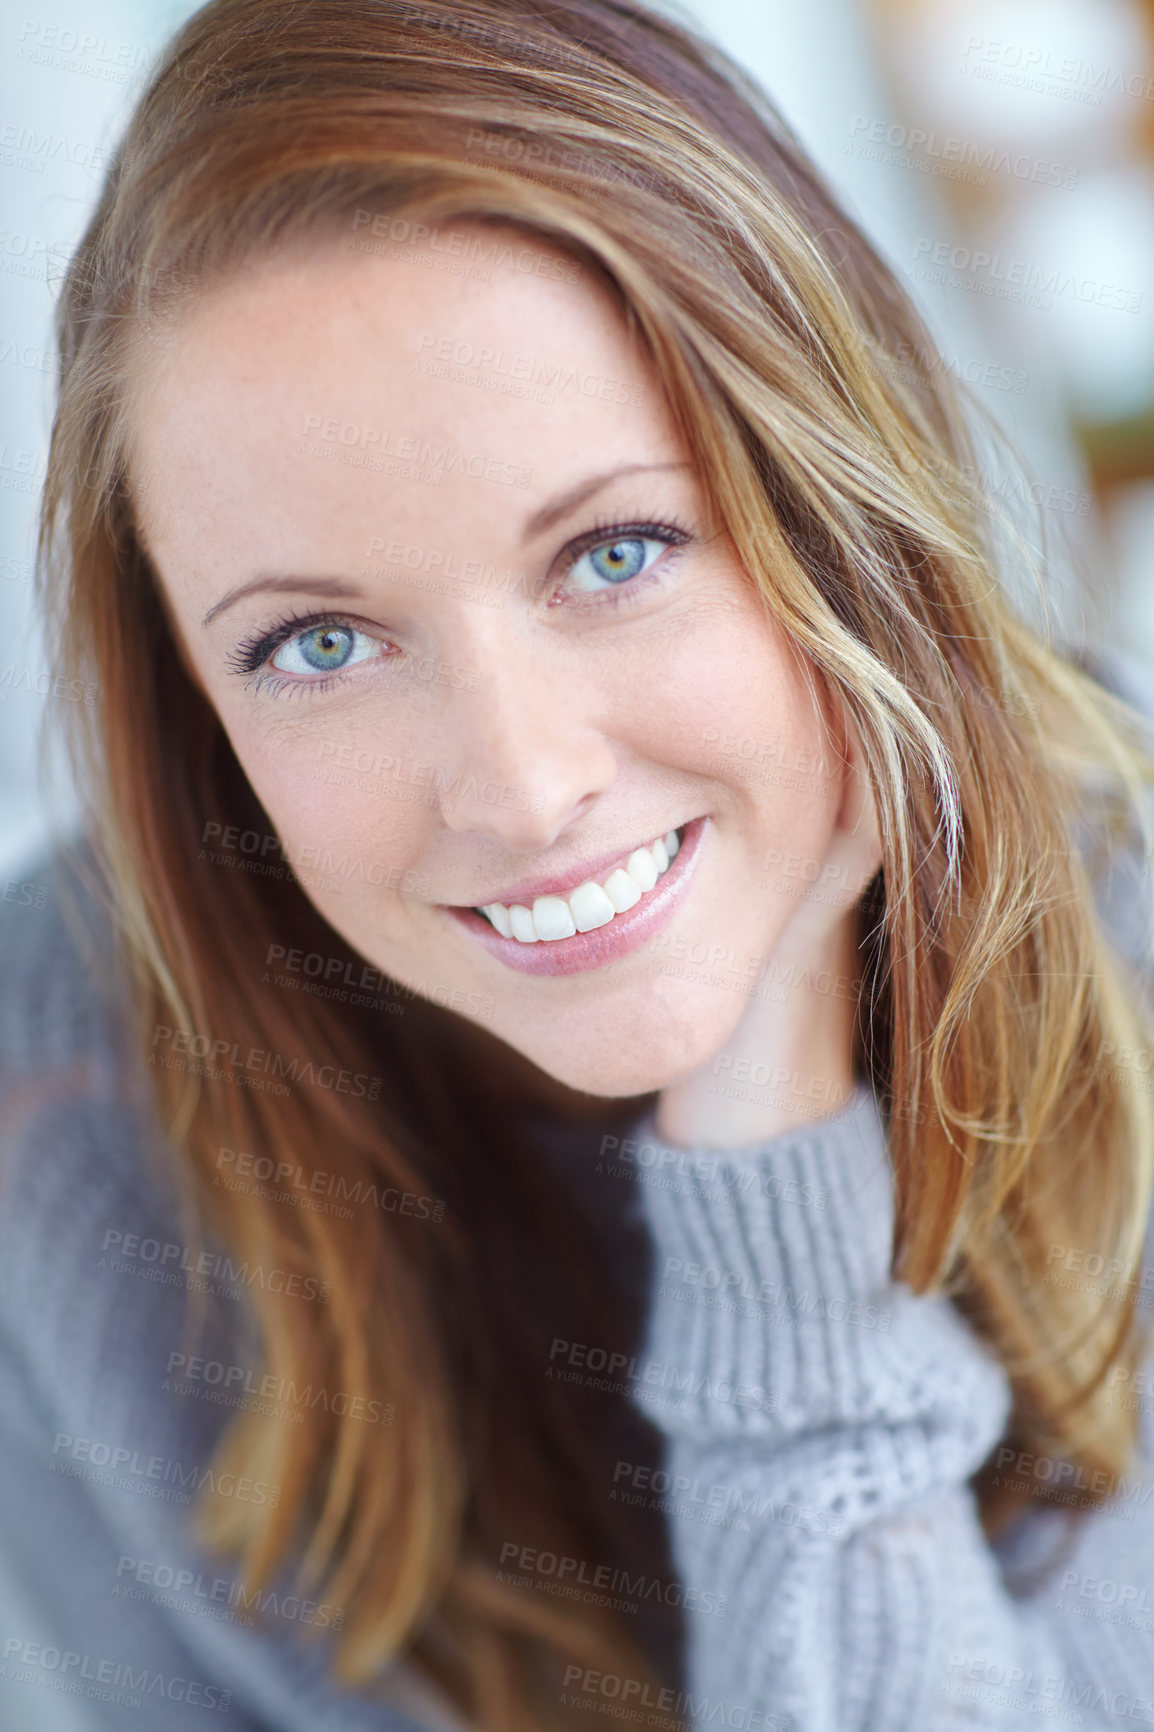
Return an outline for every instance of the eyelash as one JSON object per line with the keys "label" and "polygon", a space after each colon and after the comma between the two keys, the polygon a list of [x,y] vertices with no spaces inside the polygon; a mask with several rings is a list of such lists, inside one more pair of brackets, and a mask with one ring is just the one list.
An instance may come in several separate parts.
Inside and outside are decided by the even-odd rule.
{"label": "eyelash", "polygon": [[[276,695],[287,686],[314,692],[327,690],[347,676],[343,669],[312,679],[264,671],[269,660],[284,644],[303,632],[331,627],[347,628],[351,623],[349,616],[332,613],[315,613],[304,615],[285,615],[271,626],[241,641],[225,660],[230,673],[251,678],[256,690],[271,688],[270,695]],[[666,551],[682,551],[693,538],[692,532],[672,517],[662,522],[641,522],[599,521],[569,544],[557,559],[568,557],[568,569],[572,569],[585,554],[612,544],[614,540],[661,540],[667,544]],[[612,589],[587,597],[577,604],[581,608],[630,605],[653,582],[664,581],[653,570],[665,556],[659,555],[650,567]]]}

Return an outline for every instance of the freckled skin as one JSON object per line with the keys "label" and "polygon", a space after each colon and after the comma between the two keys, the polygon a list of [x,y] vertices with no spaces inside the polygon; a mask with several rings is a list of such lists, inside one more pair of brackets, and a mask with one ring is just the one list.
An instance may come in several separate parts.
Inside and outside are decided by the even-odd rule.
{"label": "freckled skin", "polygon": [[[875,826],[860,826],[839,722],[818,712],[795,653],[766,615],[727,538],[709,523],[690,467],[620,477],[526,542],[528,517],[587,478],[633,464],[688,464],[653,369],[588,271],[567,282],[496,268],[487,282],[432,270],[409,258],[365,255],[332,244],[267,260],[203,292],[158,346],[142,349],[133,408],[133,478],[140,520],[193,673],[213,703],[290,859],[316,848],[374,864],[373,876],[308,892],[323,915],[369,962],[401,981],[493,1001],[484,1026],[568,1086],[608,1097],[661,1089],[664,1134],[725,1142],[779,1127],[780,1112],[728,1106],[706,1092],[717,1053],[803,1051],[815,1074],[848,1077],[849,1003],[829,996],[783,1007],[749,997],[749,959],[789,953],[852,972],[852,909],[814,907],[778,889],[771,849],[816,862],[842,858],[858,891],[877,867]],[[712,819],[695,875],[670,924],[636,953],[581,974],[542,978],[514,973],[476,944],[441,905],[492,901],[514,880],[558,872],[611,849],[625,852],[703,813]],[[371,651],[321,690],[300,673],[281,673],[279,690],[229,670],[227,657],[289,616],[319,613],[349,622]],[[566,387],[519,395],[441,376],[419,364],[445,338],[613,382],[613,397]],[[527,488],[459,471],[428,481],[336,460],[318,441],[316,418],[341,423],[372,457],[411,437],[530,472]],[[565,547],[599,525],[673,520],[694,536],[683,549],[648,546],[646,574],[614,589]],[[513,574],[494,605],[478,605],[477,585],[444,578],[437,587],[383,566],[374,537]],[[233,588],[268,574],[341,580],[362,590],[359,598],[257,593],[237,601],[205,627],[202,617]],[[683,956],[730,952],[740,965],[732,990],[653,966]],[[405,767],[397,778],[326,771],[385,757]],[[717,735],[753,744],[723,753]],[[462,372],[501,378],[495,366]]]}

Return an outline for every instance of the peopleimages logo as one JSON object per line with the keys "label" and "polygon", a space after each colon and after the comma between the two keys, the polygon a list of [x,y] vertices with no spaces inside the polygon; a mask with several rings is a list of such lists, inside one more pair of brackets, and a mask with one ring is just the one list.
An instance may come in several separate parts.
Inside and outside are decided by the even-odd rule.
{"label": "peopleimages logo", "polygon": [[1142,293],[1080,274],[1076,270],[1013,258],[945,240],[922,237],[914,245],[914,276],[928,281],[951,280],[939,277],[941,272],[951,273],[957,280],[955,286],[970,287],[988,295],[1017,300],[1033,297],[1033,303],[1047,309],[1058,296],[1107,309],[1138,313],[1143,299]]}
{"label": "peopleimages logo", "polygon": [[1079,170],[1061,163],[952,135],[939,135],[936,131],[858,115],[851,123],[849,153],[881,158],[883,149],[899,153],[898,165],[916,168],[927,173],[986,186],[990,173],[1004,175],[1071,190],[1078,182]]}
{"label": "peopleimages logo", "polygon": [[788,1498],[758,1495],[758,1490],[703,1481],[686,1475],[619,1460],[615,1467],[609,1500],[650,1507],[715,1525],[735,1526],[742,1531],[751,1531],[749,1520],[774,1521],[810,1532],[837,1536],[845,1531],[845,1524],[823,1508],[797,1504]]}
{"label": "peopleimages logo", "polygon": [[102,1237],[100,1267],[109,1266],[114,1272],[140,1274],[170,1284],[179,1284],[238,1298],[242,1287],[253,1287],[327,1304],[331,1285],[315,1277],[259,1263],[236,1262],[229,1254],[203,1251],[194,1255],[190,1248],[179,1243],[108,1228]]}
{"label": "peopleimages logo", "polygon": [[185,1394],[201,1385],[232,1398],[227,1404],[242,1405],[244,1396],[267,1402],[281,1402],[296,1410],[317,1409],[373,1424],[392,1426],[395,1416],[395,1405],[341,1390],[332,1391],[321,1385],[298,1385],[294,1379],[269,1373],[258,1373],[240,1364],[229,1364],[173,1350],[166,1356],[164,1389],[175,1379],[181,1380],[173,1384],[176,1393]]}
{"label": "peopleimages logo", "polygon": [[[318,1193],[355,1206],[367,1203],[380,1211],[439,1222],[444,1217],[445,1203],[443,1199],[402,1190],[359,1179],[350,1181],[345,1175],[320,1169],[312,1170],[284,1160],[274,1162],[270,1156],[256,1156],[224,1146],[217,1151],[217,1169],[271,1183],[279,1195],[290,1196],[292,1190],[305,1191],[311,1196]],[[351,1207],[344,1218],[353,1216]]]}
{"label": "peopleimages logo", "polygon": [[12,1636],[5,1638],[0,1658],[6,1680],[47,1686],[61,1692],[140,1709],[146,1696],[155,1696],[224,1713],[230,1711],[231,1691],[198,1680],[151,1671],[146,1665],[138,1666]]}
{"label": "peopleimages logo", "polygon": [[[508,1568],[518,1571],[534,1585],[533,1578],[541,1578],[573,1590],[587,1590],[593,1595],[621,1596],[632,1610],[643,1601],[653,1601],[710,1616],[724,1616],[728,1608],[728,1596],[657,1577],[631,1576],[626,1569],[607,1564],[592,1564],[588,1560],[523,1545],[515,1541],[506,1541],[501,1546],[500,1563],[502,1571]],[[564,1597],[579,1597],[568,1593]]]}
{"label": "peopleimages logo", "polygon": [[344,1609],[325,1602],[312,1601],[292,1593],[278,1593],[275,1589],[246,1588],[241,1581],[224,1577],[207,1577],[201,1572],[167,1562],[121,1555],[117,1567],[113,1596],[151,1600],[176,1609],[188,1609],[200,1615],[223,1616],[230,1612],[238,1614],[234,1620],[252,1628],[258,1616],[271,1616],[324,1628],[340,1629],[344,1622]]}
{"label": "peopleimages logo", "polygon": [[1051,49],[1004,39],[970,35],[960,64],[966,72],[1023,88],[1042,91],[1049,87],[1064,97],[1100,105],[1103,93],[1154,101],[1154,75],[1109,64],[1100,64],[1069,56],[1058,59]]}
{"label": "peopleimages logo", "polygon": [[[396,246],[416,246],[454,258],[465,258],[488,269],[505,267],[522,275],[533,275],[551,280],[574,281],[582,273],[579,262],[526,246],[515,247],[496,238],[472,235],[385,213],[359,208],[354,214],[352,226],[354,231],[366,229],[373,238],[391,242]],[[467,147],[471,152],[475,145],[482,145],[491,156],[496,145],[499,153],[509,156],[509,141],[480,129],[470,128]]]}
{"label": "peopleimages logo", "polygon": [[[1135,1508],[1144,1508],[1154,1494],[1154,1481],[1149,1482],[1141,1475],[1114,1474],[1104,1469],[1088,1470],[1074,1462],[1018,1450],[1007,1444],[997,1450],[993,1483],[997,1487],[1012,1487],[1030,1483],[1047,1486],[1050,1501],[1077,1503],[1088,1498],[1112,1500],[1112,1513],[1129,1520]],[[1125,1367],[1116,1366],[1109,1380],[1112,1386],[1132,1376]]]}
{"label": "peopleimages logo", "polygon": [[435,376],[472,382],[484,379],[490,387],[529,385],[543,388],[545,402],[553,402],[557,391],[570,390],[584,396],[626,404],[637,404],[643,395],[642,387],[619,379],[582,371],[556,361],[546,362],[534,356],[478,344],[456,336],[425,332],[419,337],[413,369]]}
{"label": "peopleimages logo", "polygon": [[532,470],[508,460],[435,442],[418,436],[346,421],[311,412],[304,418],[301,433],[305,454],[322,455],[329,449],[336,453],[342,449],[358,454],[364,467],[380,468],[384,459],[394,459],[421,464],[439,481],[443,475],[462,474],[473,478],[528,489],[532,480]]}
{"label": "peopleimages logo", "polygon": [[223,1471],[211,1466],[146,1453],[140,1449],[103,1440],[57,1432],[53,1443],[51,1471],[85,1479],[144,1496],[185,1503],[206,1486],[217,1495],[274,1508],[280,1505],[281,1485]]}
{"label": "peopleimages logo", "polygon": [[544,1375],[552,1380],[604,1388],[610,1393],[631,1394],[635,1399],[665,1405],[664,1396],[670,1393],[676,1402],[687,1396],[769,1413],[774,1409],[774,1396],[761,1385],[745,1384],[692,1371],[685,1371],[672,1364],[634,1356],[595,1345],[553,1338]]}
{"label": "peopleimages logo", "polygon": [[694,1726],[726,1728],[734,1732],[798,1732],[797,1723],[763,1707],[701,1696],[613,1673],[605,1673],[574,1663],[566,1666],[560,1703],[654,1728],[673,1728],[688,1722]]}
{"label": "peopleimages logo", "polygon": [[316,1065],[314,1061],[291,1057],[253,1047],[244,1054],[238,1042],[161,1025],[154,1028],[150,1064],[162,1063],[168,1068],[197,1068],[182,1062],[185,1057],[202,1062],[204,1073],[218,1080],[246,1081],[246,1072],[317,1086],[374,1100],[378,1098],[383,1078],[353,1072],[328,1064]]}

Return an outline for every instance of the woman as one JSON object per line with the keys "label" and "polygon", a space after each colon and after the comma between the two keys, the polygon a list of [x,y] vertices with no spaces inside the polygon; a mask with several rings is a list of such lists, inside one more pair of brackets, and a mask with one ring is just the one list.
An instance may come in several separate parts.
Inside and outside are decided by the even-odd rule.
{"label": "woman", "polygon": [[[200,1707],[254,1727],[580,1726],[599,1713],[646,1725],[887,1729],[1016,1724],[1042,1705],[1104,1727],[1154,1693],[1142,1618],[1153,1586],[1140,1455],[1143,1240],[1152,1146],[1139,926],[1148,735],[1130,701],[1019,619],[999,590],[962,413],[928,360],[915,385],[888,358],[932,353],[899,288],[755,90],[712,46],[622,0],[389,4],[215,0],[182,29],[136,113],[61,296],[62,385],[44,506],[44,594],[61,668],[96,692],[68,718],[89,812],[86,850],[44,875],[44,902],[68,901],[74,942],[47,915],[11,914],[5,1226],[10,1448],[23,1506],[7,1515],[13,1582],[0,1682],[26,1723],[119,1726],[145,1700],[167,1726]],[[1085,1617],[1104,1579],[1125,1615]],[[67,1556],[35,1541],[50,1520],[69,1532]]]}

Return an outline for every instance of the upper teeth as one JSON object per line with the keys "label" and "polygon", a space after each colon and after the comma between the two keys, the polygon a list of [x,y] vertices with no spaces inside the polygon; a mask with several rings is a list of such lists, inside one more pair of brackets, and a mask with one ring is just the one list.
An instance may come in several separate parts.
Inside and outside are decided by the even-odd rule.
{"label": "upper teeth", "polygon": [[480,908],[502,936],[523,942],[554,941],[597,928],[634,906],[668,869],[680,846],[679,834],[673,829],[650,845],[636,849],[622,867],[615,868],[602,884],[588,880],[564,897],[552,895],[537,897],[531,908],[523,904],[505,905],[495,901]]}

